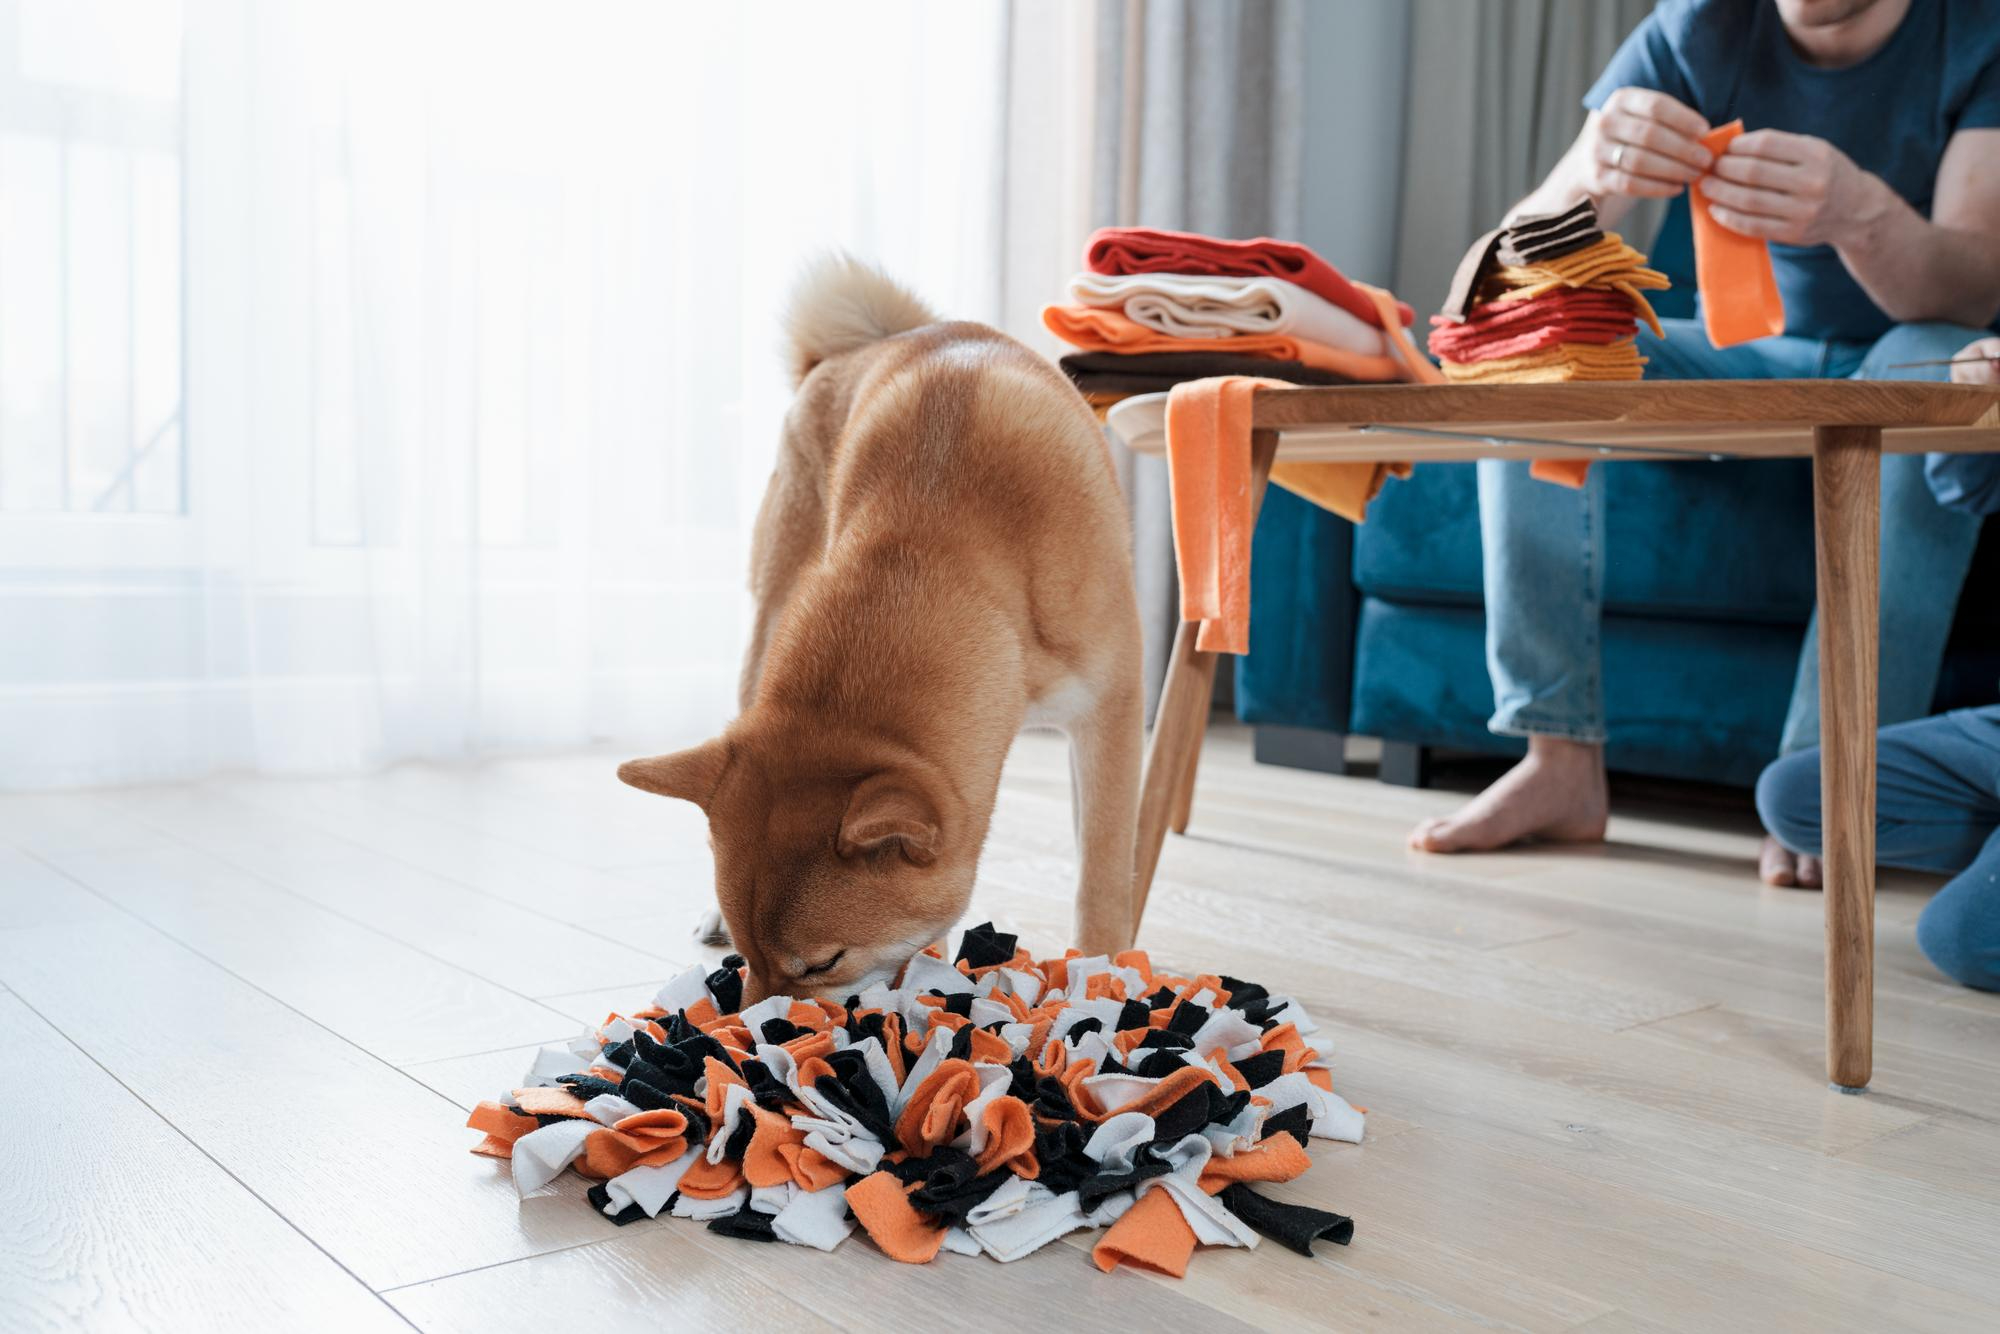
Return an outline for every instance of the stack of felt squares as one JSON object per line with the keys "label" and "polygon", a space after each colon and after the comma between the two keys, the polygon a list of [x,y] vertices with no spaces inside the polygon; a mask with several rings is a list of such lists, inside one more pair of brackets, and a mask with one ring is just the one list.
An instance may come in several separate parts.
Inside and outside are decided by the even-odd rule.
{"label": "stack of felt squares", "polygon": [[1131,394],[1165,391],[1184,381],[1227,375],[1251,375],[1298,384],[1377,382],[1406,378],[1396,341],[1414,313],[1386,293],[1351,281],[1304,245],[1275,239],[1229,240],[1150,228],[1105,228],[1092,235],[1086,247],[1085,269],[1070,280],[1069,303],[1045,307],[1043,323],[1059,338],[1079,350],[1060,359],[1063,370],[1099,411]]}
{"label": "stack of felt squares", "polygon": [[587,1198],[614,1224],[671,1216],[702,1221],[726,1237],[836,1249],[857,1227],[893,1259],[923,1264],[945,1250],[1011,1262],[1079,1229],[1106,1227],[1089,1254],[1107,1272],[1122,1262],[1180,1277],[1196,1245],[1254,1247],[1266,1236],[1309,1256],[1312,1240],[1349,1241],[1348,1218],[1259,1195],[1251,1183],[1291,1180],[1309,1168],[1308,1136],[1360,1142],[1364,1115],[1333,1092],[1327,1062],[1304,1038],[1316,1028],[1296,1002],[1235,978],[1157,972],[1144,952],[1037,960],[990,924],[968,929],[951,964],[934,947],[913,959],[893,986],[876,984],[841,1003],[777,996],[744,1008],[741,959],[669,981],[648,1008],[608,1019],[570,1044],[542,1049],[519,1089],[475,1108],[467,1124],[486,1135],[474,1152],[508,1160],[522,1197],[545,1190],[568,1169],[592,1181]]}
{"label": "stack of felt squares", "polygon": [[1645,266],[1644,256],[1600,228],[1594,206],[1587,200],[1562,213],[1524,217],[1479,239],[1461,263],[1443,312],[1433,318],[1429,346],[1451,381],[1528,383],[1642,379],[1645,361],[1636,350],[1635,335],[1641,319],[1658,334],[1660,326],[1643,292],[1667,288],[1667,277]]}

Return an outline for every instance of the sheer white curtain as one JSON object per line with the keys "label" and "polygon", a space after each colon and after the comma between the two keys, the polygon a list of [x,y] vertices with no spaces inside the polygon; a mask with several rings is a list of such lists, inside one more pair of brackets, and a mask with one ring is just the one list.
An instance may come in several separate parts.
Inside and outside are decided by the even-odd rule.
{"label": "sheer white curtain", "polygon": [[[746,542],[786,400],[775,321],[788,280],[807,253],[834,244],[882,261],[947,313],[996,320],[1008,280],[1054,292],[1061,271],[1003,274],[1009,106],[1049,121],[1046,95],[1009,76],[1011,8],[995,3],[681,5],[259,0],[0,0],[0,148],[52,170],[0,183],[7,272],[91,270],[91,281],[0,304],[0,625],[0,788],[150,781],[234,768],[310,773],[620,737],[668,746],[729,716],[745,617]],[[108,360],[87,333],[145,289],[179,296],[163,323],[114,322],[126,348]],[[103,116],[27,115],[37,100],[71,110],[90,101],[153,109],[140,143]],[[93,438],[77,424],[93,376],[117,387],[117,420]],[[1045,215],[1049,255],[1075,254],[1076,226]],[[107,174],[101,197],[79,195],[77,162]],[[172,208],[144,193],[165,162]],[[171,403],[139,408],[163,374]],[[63,488],[10,486],[48,473]],[[154,440],[153,416],[179,423]]]}

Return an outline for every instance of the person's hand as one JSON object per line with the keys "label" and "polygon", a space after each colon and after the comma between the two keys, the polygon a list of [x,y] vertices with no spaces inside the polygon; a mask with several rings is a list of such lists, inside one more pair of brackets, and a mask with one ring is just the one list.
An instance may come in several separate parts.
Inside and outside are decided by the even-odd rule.
{"label": "person's hand", "polygon": [[1766,129],[1745,133],[1734,139],[1714,165],[1713,173],[1697,187],[1718,224],[1743,235],[1799,246],[1837,244],[1880,214],[1878,202],[1882,181],[1858,167],[1837,147],[1816,137]]}
{"label": "person's hand", "polygon": [[1958,363],[1951,367],[1951,378],[1954,383],[1991,385],[2000,384],[2000,337],[1986,337],[1969,344],[1953,356]]}
{"label": "person's hand", "polygon": [[1697,141],[1711,128],[1699,113],[1664,93],[1635,86],[1616,89],[1587,126],[1583,137],[1586,156],[1584,189],[1596,200],[1611,196],[1672,197],[1712,168],[1713,155]]}

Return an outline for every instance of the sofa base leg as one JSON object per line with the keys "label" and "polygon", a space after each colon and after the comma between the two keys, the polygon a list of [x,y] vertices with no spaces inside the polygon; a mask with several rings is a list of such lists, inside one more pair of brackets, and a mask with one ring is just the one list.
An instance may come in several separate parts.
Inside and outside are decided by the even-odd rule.
{"label": "sofa base leg", "polygon": [[1430,780],[1429,750],[1420,744],[1386,740],[1382,740],[1378,773],[1379,780],[1392,785],[1419,788],[1428,787]]}
{"label": "sofa base leg", "polygon": [[1348,773],[1345,751],[1345,735],[1312,728],[1259,725],[1253,730],[1253,755],[1256,763],[1341,775]]}

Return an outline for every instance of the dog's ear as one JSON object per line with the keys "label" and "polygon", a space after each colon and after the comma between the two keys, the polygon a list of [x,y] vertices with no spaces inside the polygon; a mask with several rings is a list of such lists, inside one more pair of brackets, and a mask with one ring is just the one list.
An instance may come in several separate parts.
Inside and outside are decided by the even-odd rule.
{"label": "dog's ear", "polygon": [[914,866],[928,866],[937,858],[941,828],[935,807],[916,787],[889,777],[863,781],[852,794],[839,831],[838,850],[844,859],[893,847]]}
{"label": "dog's ear", "polygon": [[627,761],[619,766],[617,773],[620,780],[636,788],[659,795],[687,800],[705,808],[730,759],[729,743],[720,737],[697,747],[664,755]]}

